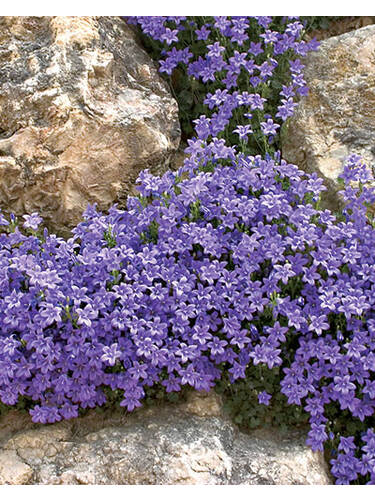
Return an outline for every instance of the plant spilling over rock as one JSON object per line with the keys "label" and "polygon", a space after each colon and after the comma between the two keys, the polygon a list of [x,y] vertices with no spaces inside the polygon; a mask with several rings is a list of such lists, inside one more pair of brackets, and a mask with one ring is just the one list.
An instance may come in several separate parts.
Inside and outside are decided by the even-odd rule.
{"label": "plant spilling over rock", "polygon": [[[139,406],[148,390],[158,384],[171,394],[187,386],[201,391],[247,379],[255,373],[258,380],[252,387],[260,404],[273,406],[277,387],[288,403],[309,419],[308,443],[316,451],[330,445],[336,456],[330,461],[337,483],[375,482],[375,435],[374,431],[375,385],[375,254],[375,225],[368,207],[375,202],[374,178],[356,155],[349,157],[342,176],[346,207],[341,217],[319,208],[320,193],[325,189],[317,175],[308,175],[280,158],[280,152],[268,150],[265,156],[249,154],[246,138],[262,131],[266,146],[277,133],[276,121],[262,114],[267,98],[255,90],[230,93],[229,89],[215,90],[217,114],[197,120],[197,137],[189,142],[189,156],[178,171],[158,178],[145,171],[139,176],[139,196],[129,198],[126,211],[113,206],[105,216],[91,205],[68,241],[39,230],[42,221],[38,214],[25,215],[22,226],[0,215],[0,223],[4,229],[0,237],[0,359],[1,367],[0,396],[3,403],[14,406],[23,397],[33,402],[30,412],[35,422],[52,422],[77,416],[79,409],[104,405],[108,393],[120,395],[121,405],[130,411]],[[271,18],[255,18],[261,32],[257,50],[269,51],[269,59],[288,45],[305,54],[310,46],[297,40],[302,26],[297,20],[288,20],[283,34],[269,29]],[[216,18],[218,41],[206,48],[219,51],[194,67],[198,75],[204,68],[213,70],[210,58],[220,59],[225,37],[240,47],[246,40],[249,18]],[[157,31],[149,33],[173,42],[184,26],[184,18],[148,18]],[[277,110],[283,120],[282,111],[297,89],[305,89],[301,72],[302,62],[292,62],[292,82],[283,88],[284,101]],[[219,115],[240,107],[245,106],[238,123],[228,121],[215,130]],[[243,136],[239,144],[228,143],[219,130]],[[225,70],[221,77],[236,79],[243,69]],[[262,88],[271,81],[259,72]],[[247,65],[247,53],[237,55]],[[259,119],[251,121],[254,111]]]}

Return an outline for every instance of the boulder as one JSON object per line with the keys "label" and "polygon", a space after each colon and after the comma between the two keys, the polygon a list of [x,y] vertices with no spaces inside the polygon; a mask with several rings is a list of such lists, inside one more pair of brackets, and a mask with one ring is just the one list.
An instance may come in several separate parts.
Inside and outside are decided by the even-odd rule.
{"label": "boulder", "polygon": [[337,178],[342,171],[344,159],[352,153],[360,154],[368,165],[374,164],[375,159],[375,33],[375,24],[331,38],[322,42],[318,51],[310,53],[305,59],[304,75],[310,90],[309,95],[301,99],[294,115],[283,125],[281,135],[283,158],[308,172],[316,172],[325,178],[329,190],[324,200],[329,209],[338,210],[341,205],[337,193]]}
{"label": "boulder", "polygon": [[[167,485],[175,484],[186,485],[251,485],[332,484],[322,453],[314,453],[305,445],[306,431],[295,431],[281,436],[277,429],[269,431],[261,430],[247,434],[243,433],[223,415],[221,400],[214,392],[206,393],[193,392],[186,402],[175,405],[139,409],[131,414],[115,410],[98,413],[92,409],[85,417],[43,426],[24,422],[17,427],[15,412],[0,419],[0,484],[40,484]],[[7,420],[11,427],[7,433]]]}
{"label": "boulder", "polygon": [[20,215],[37,211],[45,218],[47,226],[63,234],[80,221],[88,203],[97,203],[99,208],[105,210],[115,202],[123,202],[129,192],[141,169],[149,168],[153,173],[161,173],[167,169],[180,142],[180,131],[177,105],[151,59],[136,41],[136,36],[123,19],[116,17],[0,17],[0,209]]}

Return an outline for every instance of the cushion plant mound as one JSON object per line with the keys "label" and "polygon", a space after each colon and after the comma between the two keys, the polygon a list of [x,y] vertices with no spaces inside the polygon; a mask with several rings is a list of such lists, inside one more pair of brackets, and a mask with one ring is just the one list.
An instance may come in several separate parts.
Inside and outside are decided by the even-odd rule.
{"label": "cushion plant mound", "polygon": [[[342,174],[346,207],[340,216],[318,208],[324,182],[315,174],[309,175],[282,159],[277,149],[279,124],[294,110],[293,95],[306,93],[300,58],[316,45],[299,40],[304,26],[299,21],[284,18],[276,31],[273,18],[218,18],[193,26],[188,18],[139,18],[144,31],[167,45],[161,69],[187,63],[194,53],[170,46],[192,28],[199,42],[208,30],[217,40],[203,40],[206,54],[189,63],[187,70],[193,81],[200,79],[208,85],[207,112],[196,120],[196,136],[188,141],[188,157],[178,171],[157,177],[145,170],[139,177],[139,196],[129,198],[126,210],[113,206],[106,215],[90,205],[67,241],[40,229],[42,220],[37,213],[23,216],[23,225],[0,216],[4,231],[0,236],[0,323],[1,401],[14,406],[20,397],[32,401],[30,412],[35,422],[52,422],[77,416],[79,409],[100,406],[114,393],[128,411],[137,408],[149,389],[159,384],[167,393],[178,392],[186,386],[209,391],[227,377],[230,385],[249,376],[249,367],[266,367],[290,405],[299,405],[308,416],[310,427],[307,442],[313,450],[333,449],[332,470],[338,484],[358,481],[372,484],[375,480],[374,386],[375,298],[375,226],[368,208],[375,200],[372,175],[356,154],[349,157]],[[276,386],[255,385],[260,405],[272,405]],[[271,75],[284,64],[289,65],[289,80],[273,89]],[[257,146],[263,154],[251,154]]]}

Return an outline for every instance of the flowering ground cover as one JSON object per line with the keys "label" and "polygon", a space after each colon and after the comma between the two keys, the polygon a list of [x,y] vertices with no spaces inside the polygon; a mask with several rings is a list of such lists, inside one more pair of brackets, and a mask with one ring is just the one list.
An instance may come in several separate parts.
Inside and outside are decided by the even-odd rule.
{"label": "flowering ground cover", "polygon": [[[28,400],[33,421],[47,423],[78,416],[80,409],[102,406],[111,393],[120,396],[120,405],[130,411],[140,406],[149,388],[159,385],[168,393],[179,393],[186,385],[200,391],[246,382],[262,408],[272,407],[279,394],[310,426],[307,441],[313,450],[331,449],[331,471],[338,484],[375,483],[375,351],[375,225],[368,207],[375,203],[372,173],[355,154],[348,158],[342,176],[345,209],[341,215],[318,208],[324,181],[283,160],[278,149],[278,135],[281,125],[294,111],[297,96],[307,94],[301,58],[318,45],[301,39],[304,27],[298,18],[242,17],[193,20],[182,17],[140,17],[127,20],[138,24],[146,35],[164,45],[159,71],[172,75],[174,68],[184,66],[193,88],[194,81],[208,86],[203,102],[205,112],[194,119],[195,135],[188,141],[187,158],[178,171],[155,177],[145,170],[139,177],[138,196],[129,198],[126,209],[113,206],[106,215],[90,205],[68,241],[47,232],[38,214],[25,215],[21,221],[0,215],[0,399],[8,407]],[[285,82],[272,78],[282,65]]]}

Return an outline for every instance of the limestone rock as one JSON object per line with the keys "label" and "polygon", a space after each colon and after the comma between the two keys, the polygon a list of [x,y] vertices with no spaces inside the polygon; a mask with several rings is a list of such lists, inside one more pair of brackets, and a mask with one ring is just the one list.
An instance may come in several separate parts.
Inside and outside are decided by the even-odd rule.
{"label": "limestone rock", "polygon": [[51,228],[64,233],[79,221],[88,203],[97,203],[100,209],[106,209],[115,202],[123,200],[142,169],[149,168],[156,174],[167,168],[180,141],[180,133],[177,105],[150,58],[136,42],[133,32],[122,19],[115,17],[0,17],[0,208],[20,215],[37,211],[43,215]]}
{"label": "limestone rock", "polygon": [[193,393],[188,401],[178,405],[149,408],[141,408],[130,414],[118,410],[99,414],[93,410],[86,416],[76,419],[43,426],[30,423],[22,429],[9,434],[3,434],[0,443],[0,484],[8,483],[11,476],[20,484],[120,484],[134,485],[138,484],[159,485],[182,484],[234,485],[277,484],[332,484],[322,454],[312,452],[305,444],[306,432],[296,431],[281,437],[278,432],[261,430],[247,434],[243,433],[223,415],[220,398],[214,393]]}
{"label": "limestone rock", "polygon": [[368,165],[374,164],[375,159],[375,24],[322,41],[319,50],[309,54],[305,59],[305,77],[310,90],[309,95],[302,98],[294,115],[282,127],[282,156],[288,161],[296,164],[302,169],[309,172],[316,172],[325,177],[330,188],[326,201],[328,208],[337,209],[340,205],[337,195],[336,179],[342,170],[344,159],[351,153],[360,154]]}
{"label": "limestone rock", "polygon": [[218,394],[213,391],[208,392],[204,391],[193,391],[188,395],[186,403],[181,404],[181,410],[190,414],[199,416],[200,417],[209,417],[214,416],[219,417],[223,417],[222,401]]}
{"label": "limestone rock", "polygon": [[33,472],[32,468],[22,461],[15,451],[11,450],[4,450],[0,456],[0,484],[21,485],[28,484],[31,479]]}

